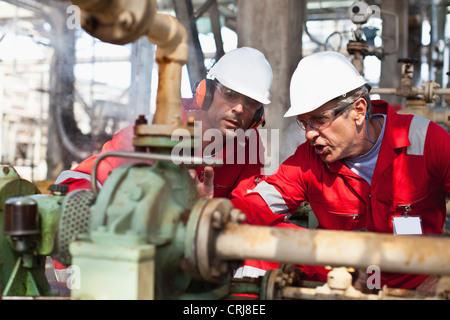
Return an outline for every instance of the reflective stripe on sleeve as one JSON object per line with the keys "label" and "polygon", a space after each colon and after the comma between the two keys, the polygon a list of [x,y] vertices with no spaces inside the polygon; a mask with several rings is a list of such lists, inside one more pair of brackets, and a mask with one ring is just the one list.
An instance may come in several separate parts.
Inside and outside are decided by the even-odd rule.
{"label": "reflective stripe on sleeve", "polygon": [[412,155],[416,155],[423,156],[424,152],[425,141],[430,120],[418,116],[414,116],[411,122],[408,137],[411,145],[407,147],[407,154]]}
{"label": "reflective stripe on sleeve", "polygon": [[[68,179],[85,179],[83,180],[91,181],[91,175],[89,174],[84,173],[76,171],[66,170],[67,171],[62,171],[55,181],[55,184],[59,184],[63,182]],[[97,186],[99,189],[103,186],[98,181],[97,182]]]}
{"label": "reflective stripe on sleeve", "polygon": [[245,266],[240,267],[234,271],[234,273],[233,277],[236,278],[245,278],[243,277],[257,278],[265,275],[266,271],[262,269],[250,266],[245,265]]}
{"label": "reflective stripe on sleeve", "polygon": [[288,207],[281,194],[276,188],[265,181],[261,181],[252,191],[259,194],[267,204],[272,212],[275,214],[286,214],[286,219],[290,217],[291,214],[288,211]]}

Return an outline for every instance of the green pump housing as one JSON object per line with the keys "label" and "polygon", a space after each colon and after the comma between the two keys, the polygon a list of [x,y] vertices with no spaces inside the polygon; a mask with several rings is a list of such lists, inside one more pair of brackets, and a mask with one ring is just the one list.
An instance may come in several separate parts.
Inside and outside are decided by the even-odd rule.
{"label": "green pump housing", "polygon": [[[54,295],[45,276],[45,257],[53,251],[60,208],[59,202],[62,197],[50,197],[46,195],[41,195],[39,190],[34,184],[21,178],[12,166],[1,166],[0,171],[0,279],[2,296],[49,296]],[[37,205],[39,201],[39,210]]]}

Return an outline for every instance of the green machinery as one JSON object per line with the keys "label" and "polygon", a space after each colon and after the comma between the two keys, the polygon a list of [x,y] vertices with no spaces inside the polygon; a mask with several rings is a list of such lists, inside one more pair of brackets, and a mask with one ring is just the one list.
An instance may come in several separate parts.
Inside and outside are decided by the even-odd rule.
{"label": "green machinery", "polygon": [[38,214],[37,203],[38,199],[42,199],[39,190],[31,183],[20,178],[14,168],[7,166],[2,166],[0,172],[0,203],[1,207],[0,216],[0,282],[3,295],[31,296],[50,295],[50,287],[44,274],[45,256],[52,252],[54,243],[53,238],[57,225],[59,214],[58,200],[42,201],[40,207],[42,215]]}
{"label": "green machinery", "polygon": [[[119,299],[180,299],[189,294],[200,294],[204,297],[217,298],[215,288],[216,284],[211,285],[206,282],[199,283],[195,280],[203,278],[199,274],[195,241],[199,217],[211,201],[199,201],[196,188],[187,170],[169,161],[159,160],[152,166],[140,164],[127,164],[113,171],[90,209],[90,227],[88,236],[85,240],[77,241],[70,244],[71,264],[81,268],[80,284],[72,288],[72,298]],[[161,157],[160,155],[140,154],[148,159]],[[219,283],[227,278],[225,274],[221,279],[212,277]],[[110,153],[103,156],[118,156]],[[63,214],[69,208],[63,208]],[[128,157],[134,157],[131,152]],[[69,197],[79,197],[75,194]]]}
{"label": "green machinery", "polygon": [[[196,188],[187,169],[161,159],[151,166],[143,164],[131,163],[114,170],[97,196],[90,190],[79,190],[65,195],[63,190],[54,190],[52,195],[40,195],[32,184],[20,178],[11,168],[6,167],[2,172],[10,171],[8,175],[0,178],[2,200],[4,204],[1,255],[1,269],[3,296],[53,296],[45,276],[45,256],[50,255],[69,266],[72,273],[68,286],[72,289],[71,298],[78,299],[178,299],[198,297],[208,299],[223,298],[229,294],[229,267],[209,256],[208,241],[215,229],[211,225],[214,219],[224,220],[222,213],[227,213],[225,219],[239,221],[229,201],[224,199],[198,200]],[[158,160],[162,155],[110,153],[102,156],[99,161],[108,156],[140,157]]]}

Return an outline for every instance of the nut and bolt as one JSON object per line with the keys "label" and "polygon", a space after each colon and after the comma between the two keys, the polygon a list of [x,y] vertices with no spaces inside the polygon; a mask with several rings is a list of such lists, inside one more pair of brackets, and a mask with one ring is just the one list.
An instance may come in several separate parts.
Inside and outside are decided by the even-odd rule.
{"label": "nut and bolt", "polygon": [[134,14],[130,11],[124,11],[120,13],[118,17],[118,21],[122,29],[129,31],[133,26],[135,23],[135,18]]}

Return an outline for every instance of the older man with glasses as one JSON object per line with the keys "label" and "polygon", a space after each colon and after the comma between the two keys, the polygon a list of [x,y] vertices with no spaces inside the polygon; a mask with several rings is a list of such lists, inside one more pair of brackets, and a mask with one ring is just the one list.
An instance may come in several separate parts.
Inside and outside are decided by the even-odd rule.
{"label": "older man with glasses", "polygon": [[[282,164],[276,173],[262,182],[250,193],[243,197],[231,200],[235,206],[247,214],[249,224],[276,225],[290,216],[302,202],[309,202],[318,222],[318,228],[338,230],[367,230],[373,232],[400,234],[442,234],[446,216],[446,198],[450,191],[450,135],[444,128],[429,120],[418,116],[397,114],[387,102],[379,100],[371,101],[369,95],[370,87],[345,56],[334,52],[324,52],[311,55],[301,60],[292,78],[290,88],[291,106],[284,117],[296,117],[297,122],[304,132],[307,141],[298,147],[295,153]],[[428,275],[408,275],[382,272],[381,283],[390,287],[416,289]]]}

